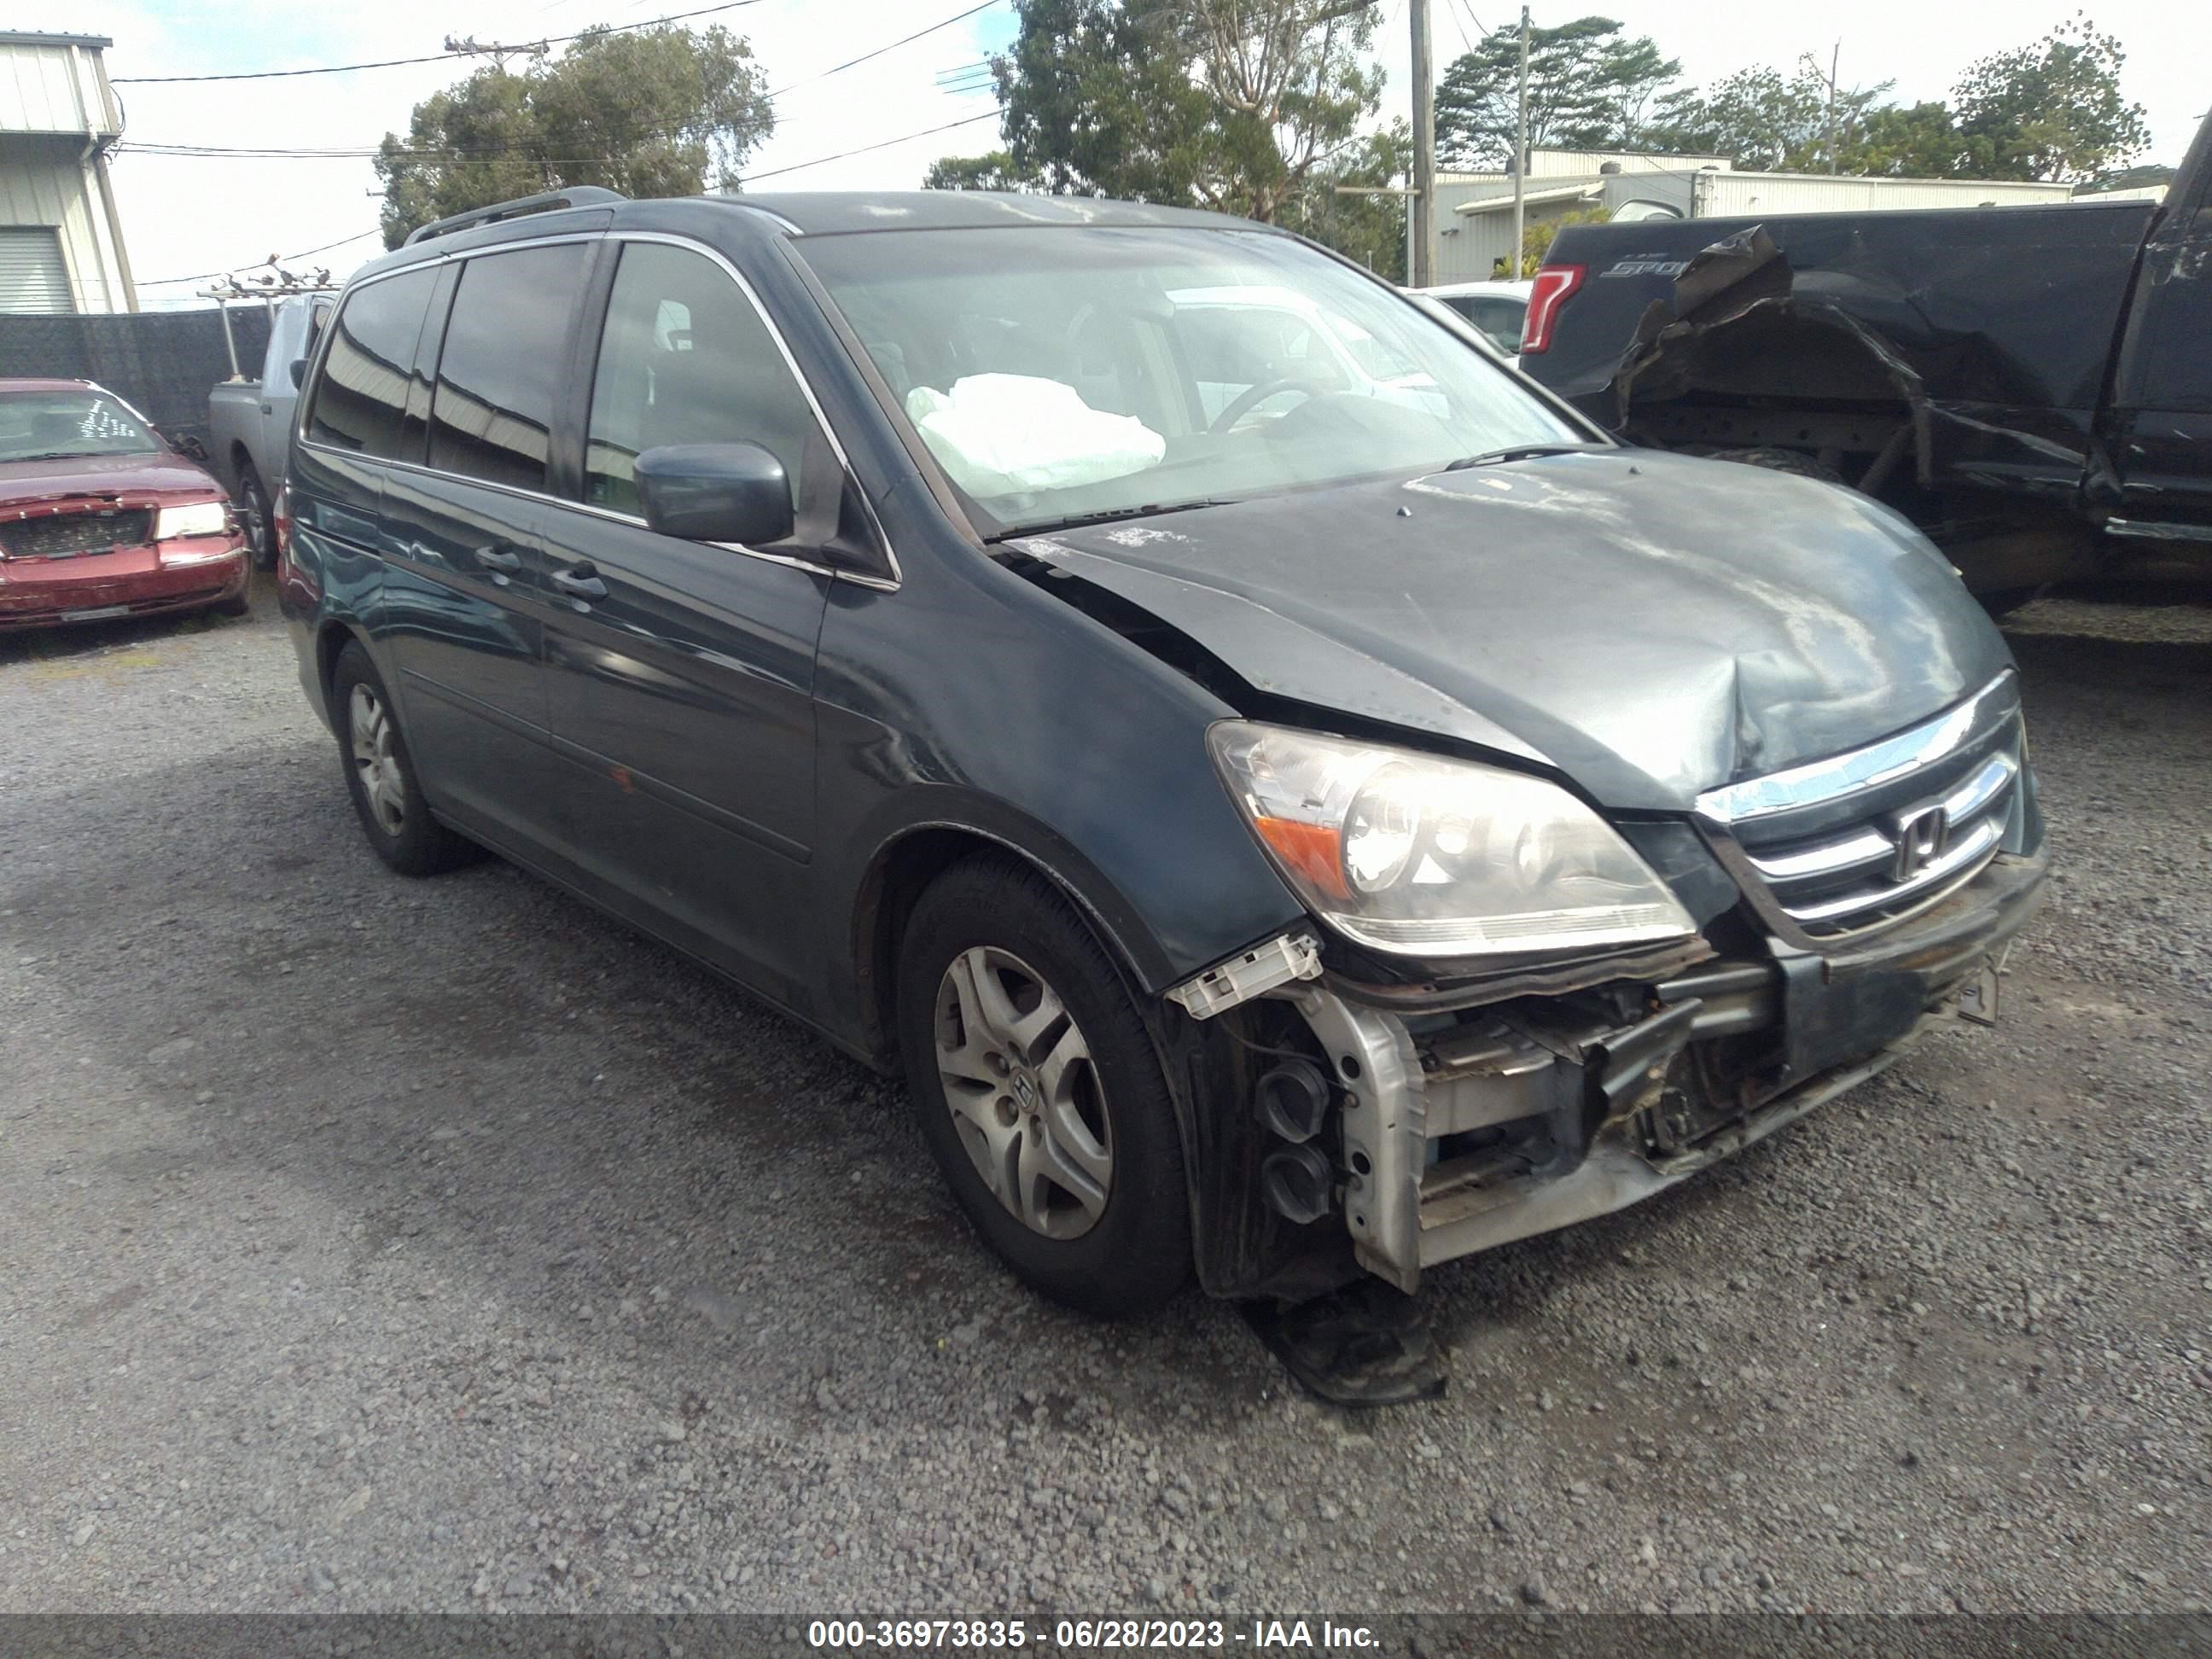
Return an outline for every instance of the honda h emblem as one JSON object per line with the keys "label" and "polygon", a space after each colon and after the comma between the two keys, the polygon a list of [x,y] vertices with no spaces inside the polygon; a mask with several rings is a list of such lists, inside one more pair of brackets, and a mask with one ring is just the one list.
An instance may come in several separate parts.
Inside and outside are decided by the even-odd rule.
{"label": "honda h emblem", "polygon": [[1909,881],[1942,857],[1948,847],[1951,828],[1946,807],[1940,802],[1909,810],[1897,819],[1895,853],[1892,872],[1893,879],[1899,883]]}

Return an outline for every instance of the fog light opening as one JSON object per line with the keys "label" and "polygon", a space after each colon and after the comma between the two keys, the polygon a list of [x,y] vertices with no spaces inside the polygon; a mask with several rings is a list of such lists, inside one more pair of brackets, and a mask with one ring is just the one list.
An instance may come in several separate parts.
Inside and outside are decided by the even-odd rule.
{"label": "fog light opening", "polygon": [[1334,1181],[1334,1171],[1328,1159],[1311,1145],[1300,1145],[1273,1152],[1262,1163],[1261,1171],[1262,1188],[1269,1206],[1286,1219],[1301,1224],[1320,1220],[1331,1212]]}
{"label": "fog light opening", "polygon": [[1312,1139],[1322,1128],[1331,1098],[1330,1086],[1319,1067],[1302,1059],[1286,1060],[1261,1076],[1254,1089],[1259,1118],[1271,1132],[1285,1140],[1300,1144]]}

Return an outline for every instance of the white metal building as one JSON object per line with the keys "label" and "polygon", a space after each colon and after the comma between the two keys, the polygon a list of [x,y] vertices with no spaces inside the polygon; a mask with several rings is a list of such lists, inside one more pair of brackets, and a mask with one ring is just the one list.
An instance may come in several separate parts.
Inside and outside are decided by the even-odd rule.
{"label": "white metal building", "polygon": [[138,308],[107,166],[107,152],[122,133],[121,109],[107,80],[101,54],[111,40],[86,35],[0,32],[0,313],[118,313]]}
{"label": "white metal building", "polygon": [[[1523,191],[1524,215],[1532,225],[1593,210],[1613,220],[1738,217],[1828,212],[2011,205],[2070,201],[2073,189],[2065,184],[1905,179],[1736,171],[1724,157],[1601,153],[1534,149]],[[1510,252],[1513,180],[1506,173],[1444,173],[1437,178],[1437,245],[1433,267],[1438,283],[1486,281]]]}

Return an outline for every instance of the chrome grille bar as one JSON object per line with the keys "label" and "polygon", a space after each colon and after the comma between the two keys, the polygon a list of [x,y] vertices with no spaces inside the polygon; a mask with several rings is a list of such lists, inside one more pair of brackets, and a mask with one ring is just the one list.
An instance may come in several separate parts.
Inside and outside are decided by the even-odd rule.
{"label": "chrome grille bar", "polygon": [[1978,872],[1998,851],[2008,830],[2023,767],[2016,679],[2009,670],[1949,711],[1867,747],[1705,793],[1697,809],[1716,834],[1734,845],[1741,872],[1763,884],[1780,915],[1811,933],[1832,934],[1878,925],[1928,904]]}
{"label": "chrome grille bar", "polygon": [[2008,668],[1966,700],[1923,724],[1861,749],[1707,791],[1697,797],[1697,811],[1716,823],[1735,824],[1832,800],[1931,767],[2017,713],[2019,697],[2015,674]]}

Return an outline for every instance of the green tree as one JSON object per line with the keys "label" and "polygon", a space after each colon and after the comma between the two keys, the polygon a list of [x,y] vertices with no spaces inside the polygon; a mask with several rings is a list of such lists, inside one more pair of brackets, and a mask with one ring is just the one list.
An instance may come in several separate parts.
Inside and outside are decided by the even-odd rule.
{"label": "green tree", "polygon": [[1910,106],[1886,106],[1869,110],[1852,141],[1844,145],[1841,171],[1857,174],[1906,178],[1986,178],[1990,165],[1986,143],[1961,132],[1948,106],[1939,101],[1924,101]]}
{"label": "green tree", "polygon": [[1367,134],[1357,143],[1314,169],[1305,189],[1286,203],[1277,222],[1341,253],[1389,281],[1406,281],[1407,198],[1401,193],[1412,161],[1410,126],[1401,118],[1387,129]]}
{"label": "green tree", "polygon": [[2080,13],[2038,42],[1978,60],[1953,90],[1953,105],[1960,132],[1984,145],[1993,177],[2065,182],[2085,180],[2123,166],[2145,148],[2148,136],[2142,106],[2124,100],[2118,77],[2126,56],[2115,38],[2099,30]]}
{"label": "green tree", "polygon": [[2153,163],[2134,165],[2102,173],[2084,189],[2088,194],[2158,185],[2169,185],[2178,174],[2178,169],[2172,165]]}
{"label": "green tree", "polygon": [[1380,67],[1368,62],[1376,22],[1371,0],[1161,0],[1146,15],[1147,27],[1174,27],[1213,106],[1218,150],[1198,180],[1199,194],[1212,207],[1273,222],[1289,199],[1302,193],[1316,169],[1353,145],[1358,125],[1378,109],[1386,76]]}
{"label": "green tree", "polygon": [[[1651,38],[1623,39],[1620,22],[1591,15],[1554,27],[1532,27],[1529,33],[1528,132],[1531,147],[1623,149],[1650,149],[1650,124],[1668,86],[1680,76],[1680,61],[1663,57]],[[1438,156],[1448,167],[1503,168],[1511,154],[1517,117],[1518,25],[1495,29],[1449,65],[1438,88],[1436,104]]]}
{"label": "green tree", "polygon": [[930,174],[950,181],[992,177],[1048,191],[1196,205],[1271,221],[1304,193],[1314,175],[1358,146],[1358,126],[1378,107],[1384,75],[1366,61],[1375,21],[1369,0],[1016,0],[1018,29],[1012,50],[994,61],[1006,167],[994,175],[981,158],[946,158]]}
{"label": "green tree", "polygon": [[[1540,219],[1532,219],[1523,226],[1520,278],[1534,276],[1559,230],[1567,226],[1608,222],[1610,212],[1601,206],[1573,210]],[[1494,263],[1494,272],[1502,278],[1513,274],[1504,271],[1504,258],[1501,255]]]}
{"label": "green tree", "polygon": [[1190,201],[1217,142],[1210,103],[1192,80],[1174,32],[1149,27],[1116,0],[1015,0],[1019,27],[1012,51],[993,60],[1009,176],[1037,180],[1045,191],[1173,203]]}
{"label": "green tree", "polygon": [[1007,150],[1002,149],[971,157],[944,157],[931,165],[921,181],[923,189],[998,191],[1035,191],[1042,186],[1038,175],[1020,170]]}
{"label": "green tree", "polygon": [[1868,119],[1892,84],[1835,90],[1832,112],[1828,77],[1807,61],[1790,76],[1768,65],[1752,68],[1726,76],[1701,94],[1678,95],[1666,102],[1656,123],[1655,134],[1663,148],[1688,153],[1728,156],[1739,169],[1753,171],[1826,171],[1832,126],[1838,171],[1851,170],[1846,163],[1862,141]]}
{"label": "green tree", "polygon": [[374,164],[386,192],[380,222],[387,247],[422,222],[536,191],[580,185],[604,185],[633,196],[679,196],[738,187],[743,162],[774,130],[764,78],[746,41],[717,25],[701,31],[664,26],[637,31],[588,30],[557,58],[517,74],[487,67],[416,106],[405,141],[387,133]]}

